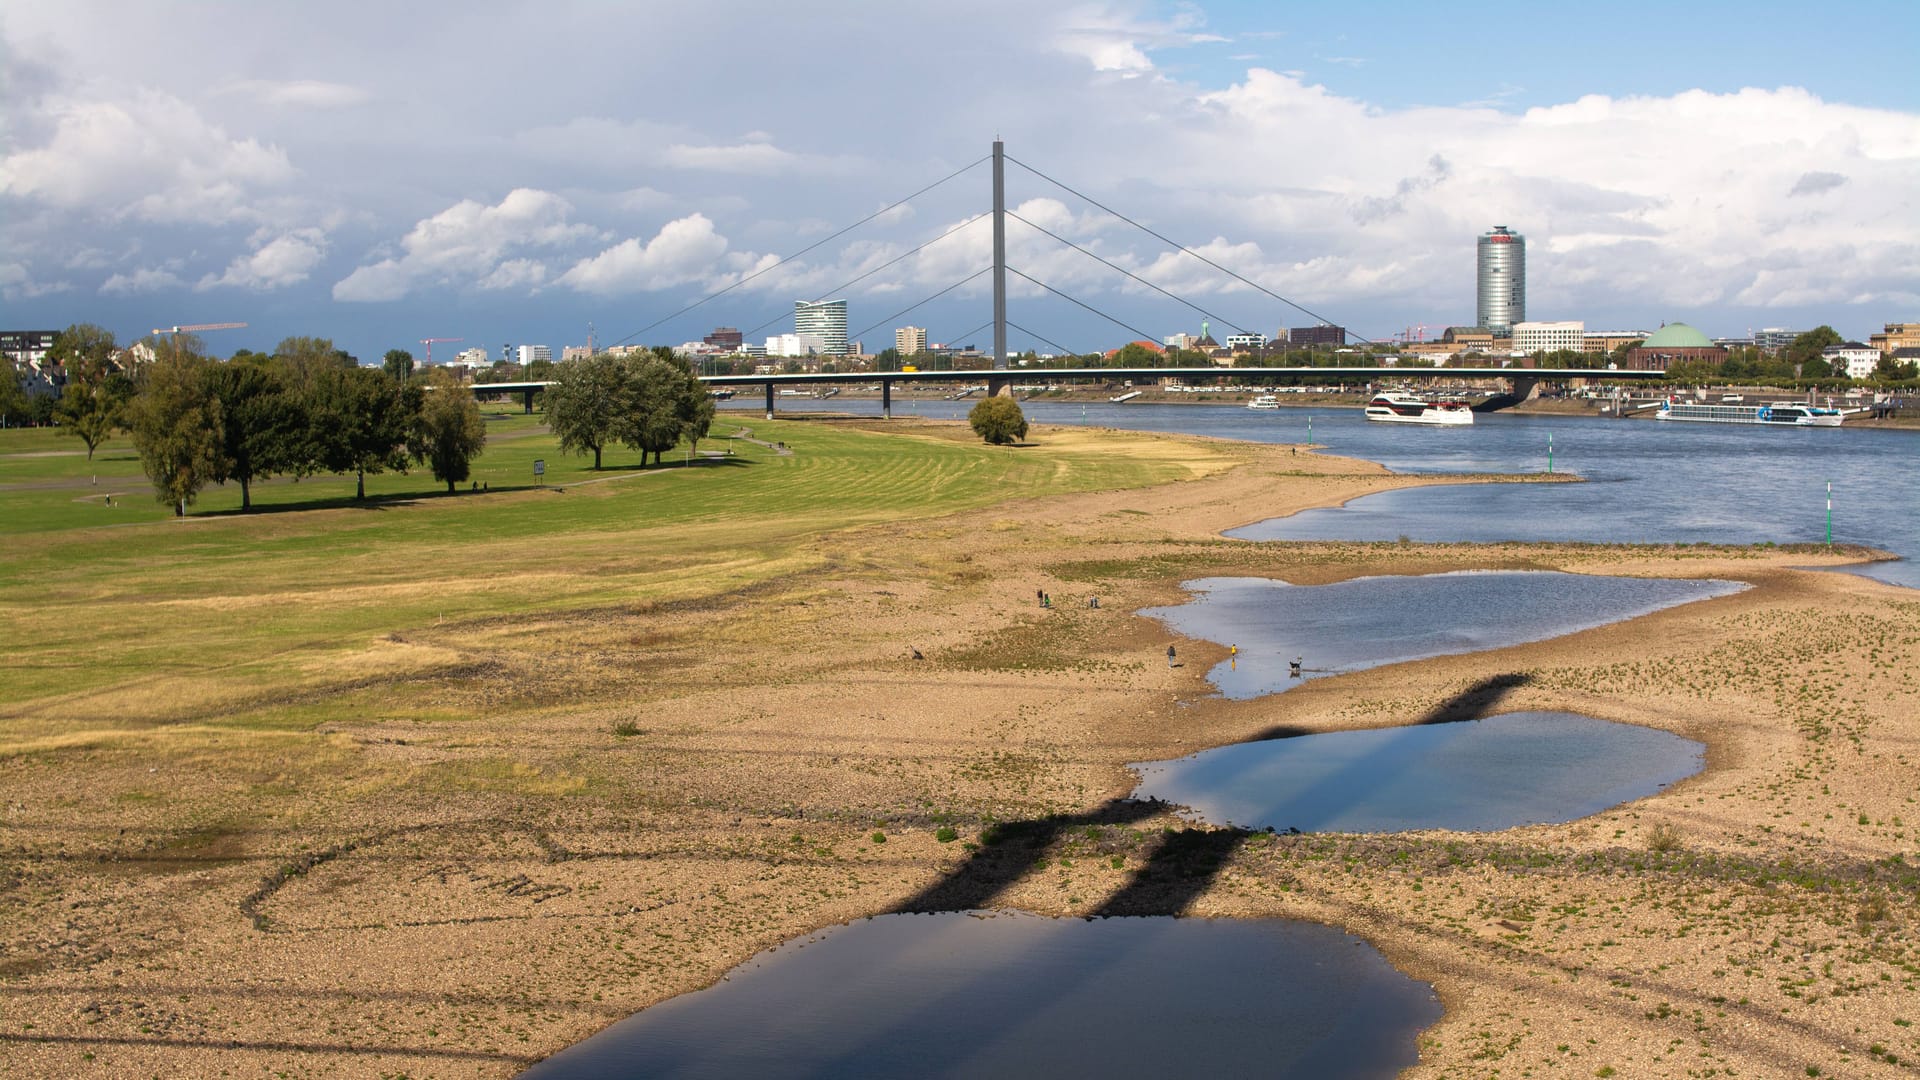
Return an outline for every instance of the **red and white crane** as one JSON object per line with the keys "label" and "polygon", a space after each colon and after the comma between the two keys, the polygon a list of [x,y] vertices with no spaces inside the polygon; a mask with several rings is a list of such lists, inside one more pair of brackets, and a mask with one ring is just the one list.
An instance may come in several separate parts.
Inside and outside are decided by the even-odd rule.
{"label": "red and white crane", "polygon": [[437,337],[435,338],[420,339],[420,343],[426,347],[425,365],[432,366],[432,347],[434,343],[446,343],[463,342],[465,338],[455,338]]}
{"label": "red and white crane", "polygon": [[224,322],[220,323],[183,325],[178,325],[167,328],[156,328],[151,331],[152,335],[156,337],[163,334],[172,335],[177,335],[181,333],[194,333],[205,331],[244,328],[249,325],[244,322]]}

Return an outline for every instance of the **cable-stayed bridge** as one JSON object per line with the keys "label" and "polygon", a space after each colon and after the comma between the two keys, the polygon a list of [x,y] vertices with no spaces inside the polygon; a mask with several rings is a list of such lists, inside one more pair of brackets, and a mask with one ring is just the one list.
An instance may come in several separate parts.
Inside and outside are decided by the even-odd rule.
{"label": "cable-stayed bridge", "polygon": [[[745,286],[751,282],[903,206],[990,160],[992,171],[992,262],[849,337],[854,340],[987,275],[991,275],[992,318],[950,340],[965,340],[990,326],[993,332],[992,368],[943,371],[860,371],[703,375],[700,380],[714,387],[762,388],[768,417],[773,415],[778,388],[798,385],[879,384],[884,415],[891,416],[891,394],[896,383],[984,383],[989,394],[1010,394],[1014,382],[1039,379],[1111,382],[1165,378],[1208,380],[1227,378],[1258,381],[1502,380],[1516,399],[1526,399],[1540,382],[1579,379],[1638,380],[1662,378],[1660,371],[1501,367],[1353,366],[1237,366],[1029,368],[1009,366],[1007,335],[1009,327],[1066,354],[1075,352],[1009,319],[1006,292],[1008,274],[1151,342],[1155,336],[1007,263],[1006,226],[1008,217],[1096,261],[1135,284],[1187,307],[1214,323],[1245,332],[1245,328],[1006,208],[1005,166],[1008,161],[1246,287],[1324,324],[1331,320],[1006,154],[1003,141],[994,141],[991,152],[930,185],[657,320],[610,345],[622,345]],[[825,297],[838,293],[916,256],[981,220],[979,214],[827,291]],[[547,383],[531,381],[477,385],[476,392],[521,396],[530,412],[533,397]],[[747,338],[791,315],[785,312],[743,333]]]}

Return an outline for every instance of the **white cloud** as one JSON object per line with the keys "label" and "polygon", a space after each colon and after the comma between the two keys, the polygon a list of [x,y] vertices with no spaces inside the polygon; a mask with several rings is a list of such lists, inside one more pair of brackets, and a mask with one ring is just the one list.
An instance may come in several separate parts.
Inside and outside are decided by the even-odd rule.
{"label": "white cloud", "polygon": [[322,230],[310,227],[296,230],[267,239],[256,234],[253,254],[236,257],[221,276],[208,274],[195,285],[196,292],[223,286],[232,286],[264,291],[282,288],[304,281],[325,255],[328,245],[327,238]]}
{"label": "white cloud", "polygon": [[727,240],[718,234],[711,220],[697,213],[668,223],[649,241],[630,238],[587,259],[583,259],[558,278],[557,283],[578,291],[602,295],[614,295],[665,288],[711,277],[727,247]]}
{"label": "white cloud", "polygon": [[1065,14],[1055,31],[1055,44],[1060,50],[1085,59],[1097,71],[1136,75],[1152,72],[1154,65],[1148,54],[1152,49],[1225,42],[1229,39],[1197,30],[1204,20],[1198,12],[1186,9],[1167,20],[1142,19],[1103,5],[1087,4]]}
{"label": "white cloud", "polygon": [[33,279],[32,273],[26,265],[16,262],[0,263],[0,296],[10,301],[31,299],[71,290],[72,285],[66,281],[38,282]]}
{"label": "white cloud", "polygon": [[297,174],[284,151],[251,138],[235,139],[179,98],[146,90],[123,101],[64,100],[50,107],[52,131],[45,145],[13,153],[0,160],[0,193],[36,201],[67,210],[103,212],[115,218],[133,218],[152,222],[218,224],[260,217],[250,204],[259,194],[286,184]]}
{"label": "white cloud", "polygon": [[99,290],[100,294],[123,296],[150,293],[183,288],[187,283],[171,270],[160,268],[141,268],[129,273],[115,273],[102,284]]}
{"label": "white cloud", "polygon": [[501,272],[507,257],[528,248],[557,248],[596,238],[600,233],[590,226],[570,223],[571,203],[553,192],[523,188],[510,192],[497,206],[466,199],[416,224],[400,242],[404,254],[358,268],[332,287],[335,301],[397,301],[422,284],[469,285],[490,282],[486,288],[500,288],[505,280],[519,285],[535,280],[525,265]]}
{"label": "white cloud", "polygon": [[502,263],[489,274],[476,283],[479,288],[487,290],[522,288],[536,288],[546,280],[547,270],[545,265],[530,259],[514,259]]}
{"label": "white cloud", "polygon": [[315,109],[336,109],[357,107],[372,102],[373,94],[365,88],[342,83],[314,80],[275,81],[271,80],[240,80],[221,89],[221,94],[245,96],[274,106]]}

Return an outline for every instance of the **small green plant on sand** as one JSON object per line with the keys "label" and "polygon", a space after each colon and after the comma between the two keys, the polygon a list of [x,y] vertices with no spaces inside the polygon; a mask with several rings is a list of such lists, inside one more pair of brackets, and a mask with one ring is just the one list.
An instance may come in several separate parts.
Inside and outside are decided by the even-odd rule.
{"label": "small green plant on sand", "polygon": [[952,826],[942,826],[935,832],[935,839],[940,843],[949,843],[958,839],[958,833]]}

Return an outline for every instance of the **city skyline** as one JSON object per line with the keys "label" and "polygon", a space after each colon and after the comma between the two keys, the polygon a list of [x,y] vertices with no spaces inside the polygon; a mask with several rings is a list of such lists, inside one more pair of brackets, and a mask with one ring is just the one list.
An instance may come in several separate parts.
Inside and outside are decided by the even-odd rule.
{"label": "city skyline", "polygon": [[[1383,341],[1408,326],[1473,324],[1476,268],[1465,243],[1500,221],[1529,240],[1527,317],[1621,327],[1684,320],[1715,336],[1828,322],[1850,339],[1919,314],[1920,90],[1890,77],[1920,21],[1910,5],[1867,3],[1809,21],[1785,5],[1709,5],[1679,13],[1638,3],[1540,25],[1516,5],[1494,4],[1500,48],[1438,14],[1383,5],[1277,14],[1253,3],[1084,5],[1052,14],[1010,4],[804,20],[769,6],[663,7],[642,17],[590,5],[289,9],[213,5],[160,12],[126,4],[24,0],[0,17],[0,80],[10,106],[0,143],[0,293],[11,328],[98,322],[128,341],[156,325],[246,321],[207,343],[223,353],[298,335],[328,336],[366,361],[426,338],[578,344],[593,322],[603,344],[693,341],[716,323],[750,328],[782,317],[795,298],[848,297],[868,338],[911,321],[934,340],[961,341],[989,316],[984,280],[916,305],[987,264],[984,165],[769,273],[769,265],[976,161],[997,133],[1012,156],[1364,337]],[[1011,288],[1010,351],[1086,351],[1197,328],[1202,318],[1038,231],[1043,228],[1215,313],[1216,337],[1318,321],[1177,254],[1021,167],[1009,166],[1009,264],[1125,323],[1105,321],[1017,277]],[[865,63],[781,83],[701,75],[716,59],[824,47],[826,38]],[[882,43],[910,36],[947,41],[961,79],[933,80]],[[510,43],[527,71],[566,70],[571,77],[476,78],[472,63]],[[857,95],[872,106],[860,125],[820,123]],[[621,41],[661,42],[641,72],[619,55]],[[1568,41],[1605,63],[1564,64]],[[733,291],[674,319],[674,313],[729,285]]]}

